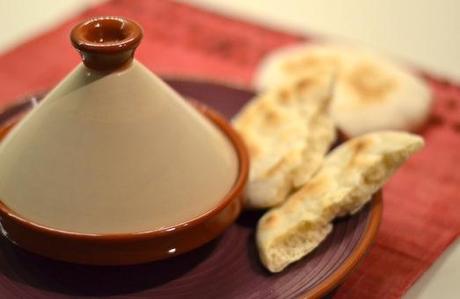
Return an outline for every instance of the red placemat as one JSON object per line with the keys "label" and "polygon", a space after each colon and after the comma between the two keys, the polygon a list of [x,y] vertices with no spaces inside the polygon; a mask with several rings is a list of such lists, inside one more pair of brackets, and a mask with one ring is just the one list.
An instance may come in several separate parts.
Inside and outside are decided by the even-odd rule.
{"label": "red placemat", "polygon": [[[51,87],[73,68],[80,60],[69,43],[68,36],[71,27],[80,20],[94,15],[122,15],[136,20],[143,26],[145,35],[136,57],[154,71],[160,74],[202,77],[227,81],[234,83],[248,85],[257,64],[264,55],[272,49],[306,39],[299,36],[275,31],[251,24],[219,16],[187,5],[166,1],[138,1],[120,0],[106,3],[91,9],[45,34],[29,41],[0,57],[0,103],[4,104],[21,96]],[[335,293],[334,298],[395,298],[401,296],[460,233],[460,202],[458,196],[460,186],[460,142],[460,87],[425,75],[426,80],[432,87],[435,98],[435,104],[430,122],[422,133],[426,139],[426,148],[407,163],[385,187],[384,211],[383,220],[376,242],[360,266]]]}

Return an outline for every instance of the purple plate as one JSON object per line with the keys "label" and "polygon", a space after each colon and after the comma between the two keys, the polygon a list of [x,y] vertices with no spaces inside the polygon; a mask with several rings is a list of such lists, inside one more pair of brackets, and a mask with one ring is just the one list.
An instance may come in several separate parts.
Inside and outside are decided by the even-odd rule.
{"label": "purple plate", "polygon": [[[55,261],[30,253],[12,244],[4,238],[0,239],[0,298],[45,298],[94,297],[118,295],[122,297],[151,298],[293,298],[301,296],[310,298],[323,296],[339,285],[364,255],[376,235],[382,212],[381,192],[375,199],[354,216],[338,220],[334,224],[334,230],[318,248],[305,258],[289,267],[281,273],[274,275],[265,270],[259,262],[254,241],[254,228],[261,213],[253,212],[243,213],[236,223],[232,226],[219,238],[196,250],[168,260],[140,265],[115,267],[87,266]],[[199,101],[219,111],[229,119],[254,95],[251,91],[222,84],[186,79],[169,79],[168,83],[181,94]],[[30,110],[41,97],[40,95],[27,98],[9,107],[0,112],[0,125],[4,125],[21,114]]]}

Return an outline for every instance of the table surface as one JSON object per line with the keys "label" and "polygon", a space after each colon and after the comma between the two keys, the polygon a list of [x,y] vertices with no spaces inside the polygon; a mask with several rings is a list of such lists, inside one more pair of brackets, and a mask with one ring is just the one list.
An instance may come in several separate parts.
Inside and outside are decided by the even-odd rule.
{"label": "table surface", "polygon": [[[373,47],[395,58],[417,66],[454,81],[460,82],[460,35],[458,31],[460,27],[460,2],[455,0],[434,1],[424,0],[413,0],[399,1],[395,0],[379,1],[358,0],[348,1],[335,0],[326,2],[319,0],[287,0],[279,1],[255,0],[251,1],[241,0],[224,1],[206,0],[180,0],[230,16],[235,16],[276,28],[334,39],[338,39]],[[45,31],[87,7],[98,3],[104,0],[65,0],[61,1],[45,0],[35,1],[15,0],[0,0],[0,26],[5,29],[0,36],[0,54],[11,49],[16,45],[41,32]],[[456,298],[460,287],[457,282],[460,268],[460,240],[456,241],[416,283],[404,298]]]}

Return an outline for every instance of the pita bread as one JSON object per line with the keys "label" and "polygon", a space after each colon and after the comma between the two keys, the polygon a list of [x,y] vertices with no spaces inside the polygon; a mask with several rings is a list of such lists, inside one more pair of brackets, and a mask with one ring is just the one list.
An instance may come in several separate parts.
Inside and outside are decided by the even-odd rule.
{"label": "pita bread", "polygon": [[317,44],[297,44],[299,45],[288,46],[274,51],[264,58],[257,68],[254,78],[253,84],[256,90],[265,90],[270,89],[303,76],[317,72],[330,72],[337,74],[341,68],[346,56],[353,50],[344,46],[333,46]]}
{"label": "pita bread", "polygon": [[317,170],[320,166],[324,156],[335,139],[335,127],[327,112],[331,95],[332,75],[325,73],[302,77],[278,88],[268,91],[252,100],[234,119],[234,126],[241,135],[247,146],[251,157],[251,165],[249,182],[246,194],[246,208],[268,208],[282,203],[293,187],[304,184]]}
{"label": "pita bread", "polygon": [[428,116],[432,101],[430,89],[422,80],[401,66],[395,64],[378,55],[367,50],[335,45],[302,45],[279,50],[266,58],[261,64],[256,74],[254,85],[259,89],[271,88],[284,82],[292,80],[306,73],[327,69],[332,70],[336,73],[336,84],[334,88],[334,96],[331,106],[330,113],[337,126],[348,136],[357,136],[368,132],[382,130],[416,130],[424,123]]}
{"label": "pita bread", "polygon": [[423,146],[423,138],[408,133],[387,131],[367,134],[353,139],[343,144],[328,154],[319,172],[304,186],[288,198],[286,202],[280,206],[272,209],[259,220],[256,235],[260,258],[265,267],[272,272],[279,272],[291,263],[295,262],[316,248],[332,229],[331,223],[334,218],[356,213],[366,203],[371,199],[373,194],[382,187],[388,179],[409,157]]}

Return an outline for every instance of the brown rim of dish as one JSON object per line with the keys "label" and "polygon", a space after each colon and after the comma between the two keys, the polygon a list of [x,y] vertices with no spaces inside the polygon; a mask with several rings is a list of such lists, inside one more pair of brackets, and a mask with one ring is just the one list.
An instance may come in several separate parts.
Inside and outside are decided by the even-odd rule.
{"label": "brown rim of dish", "polygon": [[328,294],[335,287],[342,283],[346,278],[357,266],[359,262],[361,262],[363,257],[369,249],[370,245],[374,242],[380,225],[382,212],[383,210],[382,190],[379,190],[374,196],[371,204],[372,206],[368,224],[364,234],[359,241],[359,242],[354,248],[350,256],[344,260],[344,262],[333,272],[329,276],[316,286],[302,295],[301,298],[320,298]]}
{"label": "brown rim of dish", "polygon": [[238,157],[239,166],[238,175],[233,186],[219,202],[216,207],[188,221],[183,222],[176,225],[154,230],[116,234],[100,234],[82,233],[60,230],[35,223],[20,216],[10,209],[0,199],[0,211],[28,229],[36,232],[53,236],[74,239],[100,241],[140,240],[149,239],[153,237],[165,236],[201,224],[224,209],[232,201],[241,194],[248,178],[249,164],[249,157],[247,151],[243,142],[236,132],[226,120],[217,112],[203,104],[198,103],[192,100],[191,102],[194,107],[217,126],[231,142]]}
{"label": "brown rim of dish", "polygon": [[90,19],[75,26],[71,31],[70,38],[73,45],[81,55],[83,64],[88,68],[99,71],[109,71],[120,70],[130,65],[134,57],[134,53],[140,42],[143,35],[141,27],[135,22],[122,17],[110,16],[103,16]]}
{"label": "brown rim of dish", "polygon": [[70,38],[72,43],[75,48],[83,52],[102,53],[117,53],[122,51],[135,49],[139,44],[142,38],[143,34],[141,27],[135,22],[126,18],[115,16],[104,16],[89,19],[78,24],[73,28],[70,34]]}

